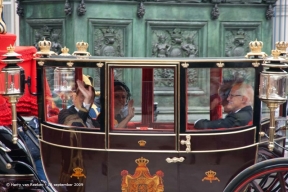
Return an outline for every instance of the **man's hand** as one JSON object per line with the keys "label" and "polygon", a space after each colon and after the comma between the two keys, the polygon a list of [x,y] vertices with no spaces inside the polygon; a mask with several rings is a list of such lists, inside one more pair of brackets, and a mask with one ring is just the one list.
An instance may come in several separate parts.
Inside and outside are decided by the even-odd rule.
{"label": "man's hand", "polygon": [[88,89],[89,90],[85,89],[84,84],[84,82],[79,80],[77,80],[78,89],[80,90],[84,97],[84,102],[85,104],[89,104],[93,103],[94,98],[93,97],[93,92],[91,87],[90,85]]}

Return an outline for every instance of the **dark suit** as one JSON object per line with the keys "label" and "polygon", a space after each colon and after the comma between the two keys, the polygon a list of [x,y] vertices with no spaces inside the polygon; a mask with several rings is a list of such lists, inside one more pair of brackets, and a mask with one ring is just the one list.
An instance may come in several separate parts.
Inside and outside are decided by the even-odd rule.
{"label": "dark suit", "polygon": [[[72,183],[79,182],[84,184],[84,186],[69,186],[57,189],[60,192],[84,192],[85,190],[86,179],[80,178],[80,180],[75,177],[71,177],[71,173],[73,173],[73,167],[70,165],[75,165],[80,167],[85,170],[84,161],[82,150],[74,149],[74,147],[83,147],[88,142],[82,138],[83,134],[71,131],[69,134],[63,132],[61,137],[61,141],[64,145],[72,147],[72,149],[64,148],[61,149],[62,158],[60,174],[59,183]],[[87,127],[86,123],[89,118],[89,114],[87,109],[83,107],[78,111],[76,110],[74,105],[73,105],[67,109],[62,109],[58,115],[58,123],[68,125],[84,128],[82,127]],[[91,119],[94,127],[100,127],[97,121]],[[84,129],[87,131],[87,128]],[[73,118],[69,118],[73,116]]]}
{"label": "dark suit", "polygon": [[[91,119],[92,122],[94,127],[100,127],[99,123],[95,120],[94,120],[89,117],[89,113],[88,110],[83,107],[78,111],[76,110],[74,105],[73,105],[67,109],[62,109],[58,115],[58,123],[60,124],[64,124],[67,117],[71,115],[78,114],[79,118],[81,118],[83,122],[83,123],[78,122],[74,122],[70,125],[72,126],[83,127],[83,126],[87,127],[86,123],[88,118]],[[84,122],[84,126],[83,124]]]}
{"label": "dark suit", "polygon": [[246,106],[238,111],[237,113],[230,113],[223,119],[214,120],[212,121],[204,119],[200,120],[195,123],[194,128],[199,129],[203,129],[210,128],[214,129],[219,128],[229,128],[243,126],[248,125],[252,120],[253,115],[253,111],[251,106]]}

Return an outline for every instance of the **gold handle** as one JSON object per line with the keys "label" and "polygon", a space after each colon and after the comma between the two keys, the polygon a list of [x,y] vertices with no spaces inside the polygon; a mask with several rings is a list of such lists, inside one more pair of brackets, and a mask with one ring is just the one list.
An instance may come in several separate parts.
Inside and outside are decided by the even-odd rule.
{"label": "gold handle", "polygon": [[169,163],[173,163],[182,162],[186,159],[183,157],[178,157],[180,158],[176,157],[168,158],[170,157],[166,158],[166,162]]}
{"label": "gold handle", "polygon": [[191,150],[191,144],[190,139],[191,141],[191,136],[190,135],[186,135],[186,140],[187,141],[183,140],[180,141],[181,145],[186,145],[186,152],[192,151]]}
{"label": "gold handle", "polygon": [[259,132],[260,137],[261,137],[265,136],[265,132]]}

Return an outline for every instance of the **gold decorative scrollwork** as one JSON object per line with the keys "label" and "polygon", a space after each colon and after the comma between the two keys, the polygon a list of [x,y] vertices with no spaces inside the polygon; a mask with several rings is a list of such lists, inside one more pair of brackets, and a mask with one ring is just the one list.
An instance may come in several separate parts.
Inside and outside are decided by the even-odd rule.
{"label": "gold decorative scrollwork", "polygon": [[67,66],[71,67],[75,64],[73,62],[69,61],[68,63],[67,61]]}
{"label": "gold decorative scrollwork", "polygon": [[215,64],[217,65],[217,66],[221,68],[224,67],[225,64],[221,62]]}
{"label": "gold decorative scrollwork", "polygon": [[99,68],[103,67],[104,64],[101,62],[100,62],[96,64]]}
{"label": "gold decorative scrollwork", "polygon": [[216,181],[220,182],[220,181],[216,176],[217,173],[211,170],[210,170],[206,172],[205,173],[206,177],[203,178],[202,181],[206,180],[210,181],[211,184],[213,182],[211,181]]}
{"label": "gold decorative scrollwork", "polygon": [[133,175],[129,174],[127,170],[122,170],[121,173],[122,178],[121,189],[122,192],[133,192],[137,191],[154,192],[164,192],[164,188],[163,181],[162,177],[164,177],[164,173],[160,170],[159,170],[155,172],[157,173],[152,176],[149,171],[148,167],[146,166],[149,162],[149,160],[142,157],[135,160],[135,161],[138,165]]}
{"label": "gold decorative scrollwork", "polygon": [[82,177],[86,178],[85,174],[81,173],[83,172],[83,169],[79,167],[77,167],[73,169],[74,173],[73,172],[71,176],[70,177],[70,178],[75,177],[77,177],[79,179],[81,177]]}
{"label": "gold decorative scrollwork", "polygon": [[139,140],[138,143],[140,147],[144,147],[146,145],[146,141],[144,140]]}
{"label": "gold decorative scrollwork", "polygon": [[189,65],[190,64],[185,62],[181,64],[183,68],[188,68]]}
{"label": "gold decorative scrollwork", "polygon": [[255,62],[254,62],[251,64],[255,67],[259,67],[260,65],[261,64],[257,61]]}
{"label": "gold decorative scrollwork", "polygon": [[44,64],[44,61],[38,61],[38,65],[41,66],[45,65]]}

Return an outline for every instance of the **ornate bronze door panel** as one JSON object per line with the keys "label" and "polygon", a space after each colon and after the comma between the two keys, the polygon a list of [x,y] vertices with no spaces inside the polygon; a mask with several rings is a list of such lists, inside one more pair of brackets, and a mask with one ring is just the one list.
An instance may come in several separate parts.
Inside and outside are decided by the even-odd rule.
{"label": "ornate bronze door panel", "polygon": [[160,57],[204,57],[225,56],[229,57],[244,56],[247,52],[249,42],[256,39],[263,41],[265,45],[263,51],[267,53],[271,51],[272,33],[272,20],[273,12],[272,5],[276,0],[267,1],[261,0],[246,1],[240,0],[232,0],[221,2],[214,0],[209,1],[203,0],[181,1],[148,1],[139,3],[138,1],[80,1],[69,0],[63,1],[30,1],[23,0],[18,2],[17,12],[20,17],[20,27],[21,31],[20,38],[21,45],[36,45],[39,40],[45,38],[52,41],[52,50],[60,54],[62,47],[66,46],[73,52],[75,48],[75,43],[83,40],[89,43],[89,52],[93,55],[97,56],[120,57],[126,56],[139,57],[147,56]]}

